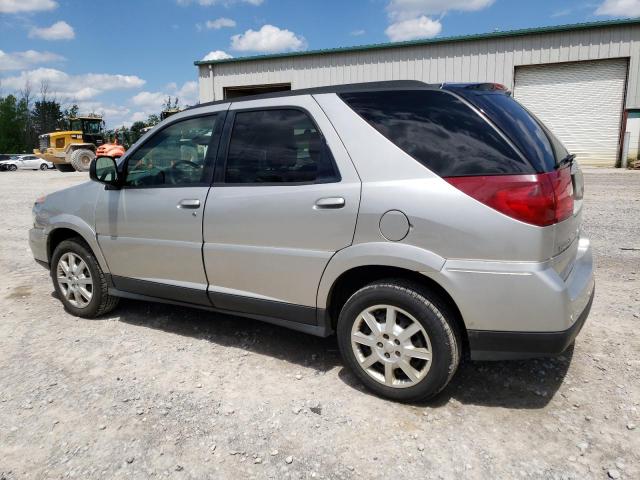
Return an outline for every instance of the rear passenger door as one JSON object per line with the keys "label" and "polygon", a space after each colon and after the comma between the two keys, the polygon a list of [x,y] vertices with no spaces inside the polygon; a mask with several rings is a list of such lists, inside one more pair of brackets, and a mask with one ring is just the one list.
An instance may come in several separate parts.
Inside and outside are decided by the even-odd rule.
{"label": "rear passenger door", "polygon": [[317,287],[324,269],[333,253],[352,244],[360,196],[360,181],[344,147],[327,118],[311,96],[241,102],[231,105],[223,133],[214,182],[207,201],[204,222],[204,260],[209,286],[209,295],[215,306],[219,308],[277,317],[314,325]]}
{"label": "rear passenger door", "polygon": [[39,157],[31,156],[26,156],[22,157],[22,164],[21,168],[28,169],[35,169],[39,168],[40,162],[41,161],[37,158]]}

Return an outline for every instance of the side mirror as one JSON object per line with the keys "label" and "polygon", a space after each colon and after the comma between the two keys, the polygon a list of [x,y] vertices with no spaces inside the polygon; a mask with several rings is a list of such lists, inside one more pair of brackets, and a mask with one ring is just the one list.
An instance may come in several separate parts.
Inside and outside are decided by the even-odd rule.
{"label": "side mirror", "polygon": [[111,157],[97,157],[90,163],[90,179],[97,182],[102,183],[108,186],[119,188],[119,183],[117,167],[115,160]]}

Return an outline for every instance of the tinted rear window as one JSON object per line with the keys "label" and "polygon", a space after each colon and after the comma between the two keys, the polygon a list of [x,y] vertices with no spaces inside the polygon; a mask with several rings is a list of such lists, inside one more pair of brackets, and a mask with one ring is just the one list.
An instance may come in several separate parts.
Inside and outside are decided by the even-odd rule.
{"label": "tinted rear window", "polygon": [[524,154],[538,172],[552,171],[558,162],[569,154],[559,140],[532,114],[511,96],[504,93],[487,92],[465,89],[455,90],[479,108],[499,127]]}
{"label": "tinted rear window", "polygon": [[534,173],[532,166],[515,151],[485,119],[456,96],[441,90],[413,90],[346,93],[339,95],[351,108],[383,135],[416,160],[435,173],[443,177],[475,175]]}

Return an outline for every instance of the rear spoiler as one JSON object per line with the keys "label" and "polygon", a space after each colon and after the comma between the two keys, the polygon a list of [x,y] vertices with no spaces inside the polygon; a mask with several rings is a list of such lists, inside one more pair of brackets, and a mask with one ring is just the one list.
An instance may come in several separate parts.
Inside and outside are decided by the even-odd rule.
{"label": "rear spoiler", "polygon": [[486,82],[487,83],[442,83],[440,87],[442,89],[454,90],[458,89],[471,90],[483,92],[489,92],[502,93],[507,95],[511,95],[511,91],[505,86],[503,84]]}

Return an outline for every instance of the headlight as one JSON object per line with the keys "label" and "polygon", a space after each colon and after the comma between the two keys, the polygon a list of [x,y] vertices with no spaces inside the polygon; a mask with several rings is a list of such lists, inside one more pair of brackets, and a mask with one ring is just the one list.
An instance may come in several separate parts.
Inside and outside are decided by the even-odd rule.
{"label": "headlight", "polygon": [[46,195],[42,195],[35,200],[35,205],[43,204],[44,203],[46,199]]}

